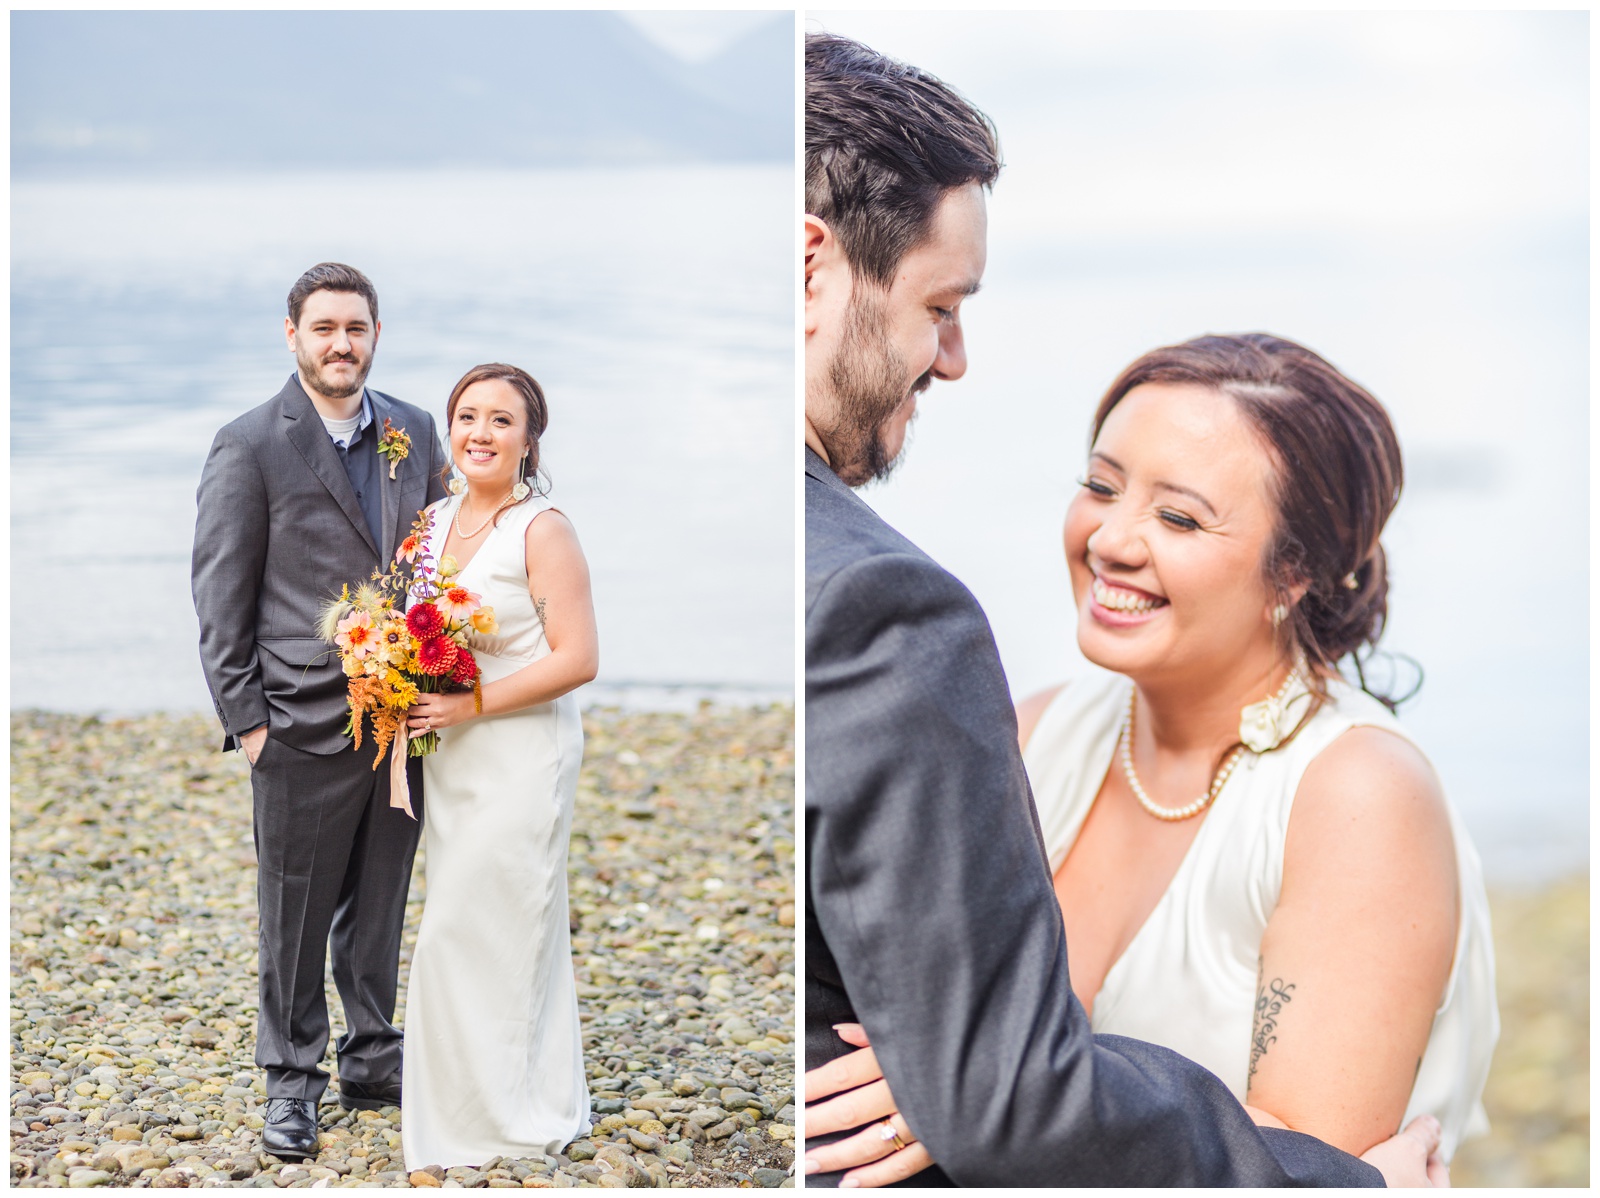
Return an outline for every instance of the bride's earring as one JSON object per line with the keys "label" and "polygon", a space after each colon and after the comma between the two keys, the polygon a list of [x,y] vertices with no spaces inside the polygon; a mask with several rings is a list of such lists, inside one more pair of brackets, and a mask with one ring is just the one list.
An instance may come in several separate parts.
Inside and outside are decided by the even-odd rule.
{"label": "bride's earring", "polygon": [[451,495],[460,496],[466,489],[467,485],[465,480],[452,462],[451,476],[447,484],[447,488]]}
{"label": "bride's earring", "polygon": [[1280,627],[1288,615],[1289,609],[1285,604],[1280,603],[1274,607],[1271,614],[1273,627],[1275,630]]}
{"label": "bride's earring", "polygon": [[512,497],[514,502],[520,502],[526,499],[532,490],[523,478],[527,454],[525,453],[519,461],[519,471],[518,480],[512,489]]}

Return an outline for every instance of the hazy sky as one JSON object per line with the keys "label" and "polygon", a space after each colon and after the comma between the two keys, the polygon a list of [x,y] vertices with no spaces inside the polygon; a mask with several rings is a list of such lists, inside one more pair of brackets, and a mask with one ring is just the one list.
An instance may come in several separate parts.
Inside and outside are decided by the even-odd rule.
{"label": "hazy sky", "polygon": [[655,43],[687,62],[700,62],[712,57],[749,31],[771,21],[792,21],[791,13],[768,10],[747,11],[627,11],[620,14]]}
{"label": "hazy sky", "polygon": [[[12,17],[12,173],[295,168],[306,156],[307,119],[288,118],[296,93],[319,115],[337,111],[350,122],[338,148],[340,167],[561,165],[655,161],[792,161],[794,149],[793,12],[627,13],[598,10],[373,10],[20,11]],[[336,85],[318,86],[319,55],[345,49]]]}
{"label": "hazy sky", "polygon": [[[1587,134],[1588,14],[1581,12],[1275,12],[863,13],[808,10],[807,28],[835,30],[942,76],[989,113],[1000,128],[1008,168],[996,195],[1009,221],[1036,232],[1064,223],[1118,233],[1157,223],[1168,229],[1271,229],[1327,222],[1441,229],[1504,220],[1585,217],[1588,194]],[[1033,173],[1070,171],[1070,187],[1026,187]]]}

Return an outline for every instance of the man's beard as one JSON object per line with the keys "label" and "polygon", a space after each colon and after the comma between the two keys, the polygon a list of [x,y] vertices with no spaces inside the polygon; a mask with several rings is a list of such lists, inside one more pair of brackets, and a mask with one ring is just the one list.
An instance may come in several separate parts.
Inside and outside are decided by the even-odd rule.
{"label": "man's beard", "polygon": [[836,408],[836,416],[831,429],[819,430],[833,470],[842,481],[853,487],[888,477],[904,455],[904,448],[891,458],[883,441],[884,426],[900,407],[929,386],[932,373],[925,373],[908,389],[905,383],[907,372],[905,360],[889,340],[884,305],[852,296],[838,348],[827,371]]}
{"label": "man's beard", "polygon": [[316,361],[302,348],[296,348],[296,358],[301,374],[318,394],[331,399],[343,399],[359,393],[370,370],[372,360],[369,356],[364,362],[358,355],[353,353],[336,358],[330,358],[325,361],[343,360],[356,363],[358,367],[357,375],[351,383],[337,383],[323,374],[321,367],[324,363]]}

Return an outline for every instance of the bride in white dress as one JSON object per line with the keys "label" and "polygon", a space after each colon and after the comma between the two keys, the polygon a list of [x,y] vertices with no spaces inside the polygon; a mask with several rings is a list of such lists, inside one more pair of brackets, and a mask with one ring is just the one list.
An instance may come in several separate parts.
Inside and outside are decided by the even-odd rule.
{"label": "bride in white dress", "polygon": [[[1210,336],[1148,353],[1121,374],[1098,406],[1081,488],[1066,516],[1064,539],[1083,656],[1104,669],[1019,704],[1019,735],[1065,926],[1072,986],[1096,1030],[1166,1045],[1215,1072],[1261,1124],[1301,1131],[1360,1155],[1420,1118],[1439,1123],[1438,1178],[1461,1138],[1486,1129],[1481,1098],[1498,1029],[1487,900],[1477,854],[1427,760],[1378,695],[1339,677],[1342,661],[1363,681],[1358,653],[1375,645],[1386,619],[1388,578],[1379,536],[1401,493],[1401,452],[1386,413],[1374,398],[1307,349],[1276,336]],[[855,1119],[883,1117],[896,1107],[865,1054],[854,1054]],[[916,1142],[890,1153],[874,1128],[849,1164],[904,1155],[899,1172],[926,1167],[928,1153]],[[807,1078],[808,1098],[837,1087]]]}
{"label": "bride in white dress", "polygon": [[1217,1073],[1258,1118],[1360,1153],[1420,1114],[1438,1119],[1445,1163],[1462,1137],[1487,1129],[1480,1101],[1498,1028],[1487,900],[1477,854],[1430,765],[1381,698],[1340,678],[1336,667],[1377,643],[1387,614],[1388,576],[1379,536],[1401,493],[1400,447],[1382,405],[1318,356],[1284,338],[1211,336],[1148,353],[1121,374],[1096,411],[1090,456],[1063,532],[1084,657],[1115,674],[1081,678],[1019,705],[1019,732],[1070,945],[1072,982],[1097,1031],[1141,1037],[1174,1049]]}
{"label": "bride in white dress", "polygon": [[492,364],[470,370],[452,391],[447,418],[452,460],[466,488],[434,506],[428,551],[437,559],[448,553],[460,566],[459,582],[494,610],[498,632],[473,635],[473,650],[481,670],[481,712],[473,692],[423,695],[410,712],[410,732],[439,731],[439,749],[423,759],[427,896],[409,979],[404,1044],[402,1140],[407,1167],[479,1165],[490,1159],[552,1153],[588,1130],[590,1112],[568,927],[567,851],[584,736],[573,690],[596,674],[598,653],[587,567],[570,522],[520,480],[535,478],[547,411],[539,384],[516,367]]}

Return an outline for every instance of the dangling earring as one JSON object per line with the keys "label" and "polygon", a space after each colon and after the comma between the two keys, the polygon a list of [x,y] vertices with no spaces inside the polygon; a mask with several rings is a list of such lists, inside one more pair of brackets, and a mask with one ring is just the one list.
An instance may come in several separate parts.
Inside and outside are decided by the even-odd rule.
{"label": "dangling earring", "polygon": [[1289,610],[1285,604],[1279,603],[1272,610],[1271,617],[1274,630],[1278,629],[1287,617]]}
{"label": "dangling earring", "polygon": [[530,493],[531,489],[523,479],[527,455],[526,451],[519,461],[519,473],[518,480],[512,489],[512,497],[514,502],[520,502],[526,499]]}
{"label": "dangling earring", "polygon": [[447,488],[451,495],[459,496],[466,490],[467,484],[452,461],[451,476],[447,484]]}

